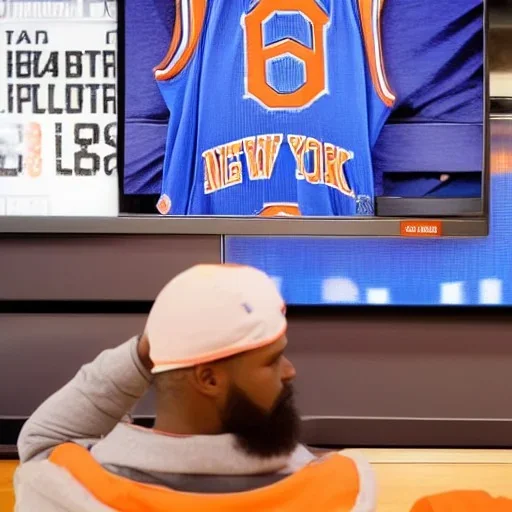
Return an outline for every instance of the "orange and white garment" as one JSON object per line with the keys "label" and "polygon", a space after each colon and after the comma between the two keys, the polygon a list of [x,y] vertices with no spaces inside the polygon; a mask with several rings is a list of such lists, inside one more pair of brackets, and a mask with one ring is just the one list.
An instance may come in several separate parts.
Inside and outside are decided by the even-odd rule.
{"label": "orange and white garment", "polygon": [[[411,512],[512,512],[512,499],[501,497],[494,498],[484,491],[453,491],[423,498],[416,503],[411,510]],[[511,495],[512,493],[512,481],[511,483]]]}
{"label": "orange and white garment", "polygon": [[376,490],[372,471],[368,463],[355,453],[345,452],[333,453],[308,465],[274,484],[251,491],[227,494],[201,494],[181,492],[158,486],[139,483],[108,472],[92,456],[85,448],[69,443],[57,447],[46,461],[34,462],[23,465],[16,478],[25,480],[22,488],[17,490],[18,499],[16,512],[55,512],[59,511],[88,512],[166,512],[172,510],[183,512],[240,512],[310,512],[316,510],[324,512],[372,512],[376,510]]}

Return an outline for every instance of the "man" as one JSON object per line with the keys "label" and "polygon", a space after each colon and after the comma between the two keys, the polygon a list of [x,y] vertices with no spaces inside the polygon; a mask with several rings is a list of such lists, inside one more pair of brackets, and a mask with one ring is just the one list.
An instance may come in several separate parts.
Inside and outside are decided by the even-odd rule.
{"label": "man", "polygon": [[[292,385],[296,370],[284,354],[287,343],[285,305],[272,280],[263,272],[249,267],[225,265],[198,265],[175,277],[159,294],[148,317],[145,334],[99,355],[95,361],[83,367],[71,381],[39,407],[22,429],[18,442],[22,465],[15,479],[17,510],[47,512],[61,510],[104,512],[114,510],[132,511],[203,510],[301,510],[312,506],[313,499],[324,512],[347,510],[366,512],[374,510],[375,495],[372,475],[368,465],[355,454],[336,454],[319,461],[299,443],[299,417],[294,405]],[[122,420],[148,389],[152,382],[156,391],[156,417],[154,429],[142,429]]]}

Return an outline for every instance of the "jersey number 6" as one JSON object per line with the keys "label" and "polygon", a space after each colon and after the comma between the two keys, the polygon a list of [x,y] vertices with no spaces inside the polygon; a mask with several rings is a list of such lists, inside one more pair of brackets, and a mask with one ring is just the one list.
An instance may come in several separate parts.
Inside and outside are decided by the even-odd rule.
{"label": "jersey number 6", "polygon": [[[245,33],[245,73],[246,95],[254,99],[267,108],[279,110],[300,110],[307,107],[325,92],[327,88],[327,80],[324,37],[329,18],[315,0],[260,0],[251,12],[243,17],[242,23]],[[265,25],[275,14],[301,14],[311,26],[312,43],[311,47],[290,38],[285,39],[269,44],[264,44],[264,35]],[[267,66],[272,60],[284,57],[290,55],[302,63],[304,71],[304,83],[292,92],[279,92],[268,83]]]}

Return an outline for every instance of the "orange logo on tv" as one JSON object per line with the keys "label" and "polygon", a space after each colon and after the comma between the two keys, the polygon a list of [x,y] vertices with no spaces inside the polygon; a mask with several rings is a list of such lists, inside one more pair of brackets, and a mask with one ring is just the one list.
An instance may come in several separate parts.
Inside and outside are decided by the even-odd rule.
{"label": "orange logo on tv", "polygon": [[401,236],[416,237],[437,237],[442,236],[442,221],[401,221],[400,232]]}

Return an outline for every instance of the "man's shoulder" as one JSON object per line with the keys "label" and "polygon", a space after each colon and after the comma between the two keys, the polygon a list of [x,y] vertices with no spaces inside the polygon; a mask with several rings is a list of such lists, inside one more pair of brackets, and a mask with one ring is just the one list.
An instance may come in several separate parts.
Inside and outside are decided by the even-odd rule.
{"label": "man's shoulder", "polygon": [[16,500],[16,512],[32,512],[36,510],[40,512],[60,512],[66,510],[72,510],[76,512],[115,512],[111,508],[97,502],[93,496],[73,478],[69,472],[47,460],[33,460],[20,465],[14,474],[14,485]]}

